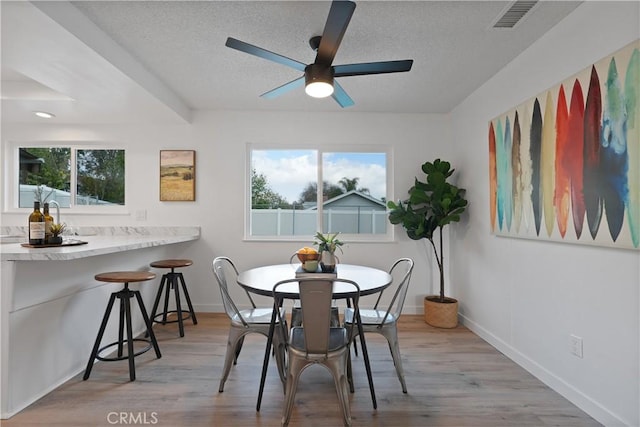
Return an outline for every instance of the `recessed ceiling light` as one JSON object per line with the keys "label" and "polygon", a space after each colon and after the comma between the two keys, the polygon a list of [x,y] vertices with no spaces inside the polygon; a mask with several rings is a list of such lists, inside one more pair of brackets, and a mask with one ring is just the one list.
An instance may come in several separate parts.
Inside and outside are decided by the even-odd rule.
{"label": "recessed ceiling light", "polygon": [[55,116],[55,115],[51,113],[42,111],[34,111],[34,114],[39,117],[42,118],[47,118],[47,119],[56,117]]}

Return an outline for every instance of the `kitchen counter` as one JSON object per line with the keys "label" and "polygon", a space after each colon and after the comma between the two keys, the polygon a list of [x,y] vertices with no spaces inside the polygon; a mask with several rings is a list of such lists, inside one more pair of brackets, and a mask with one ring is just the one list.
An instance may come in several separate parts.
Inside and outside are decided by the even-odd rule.
{"label": "kitchen counter", "polygon": [[21,243],[27,242],[26,238],[11,237],[12,243],[0,243],[0,261],[64,261],[119,252],[185,242],[198,239],[200,235],[200,227],[86,227],[77,235],[69,236],[64,238],[88,242],[84,245],[36,248],[21,247]]}
{"label": "kitchen counter", "polygon": [[[94,276],[100,272],[155,270],[149,267],[152,261],[171,258],[189,258],[194,244],[200,237],[200,227],[73,227],[73,234],[65,238],[86,241],[87,245],[34,248],[21,247],[21,243],[26,242],[26,227],[0,227],[1,277],[0,300],[0,419],[8,418],[84,370],[110,296],[122,288],[121,284],[95,281]],[[157,280],[131,284],[131,288],[139,290],[149,312],[163,271],[157,270]],[[108,325],[103,338],[103,344],[115,341],[118,335],[117,315]],[[142,333],[144,327],[141,316],[137,315],[133,323],[134,334]],[[94,377],[100,371],[100,362],[94,366]],[[143,380],[144,370],[137,375]]]}

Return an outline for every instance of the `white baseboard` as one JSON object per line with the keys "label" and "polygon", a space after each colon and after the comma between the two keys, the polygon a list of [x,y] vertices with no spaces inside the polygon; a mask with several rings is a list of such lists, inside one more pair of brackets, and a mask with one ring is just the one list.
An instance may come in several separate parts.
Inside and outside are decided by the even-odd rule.
{"label": "white baseboard", "polygon": [[625,421],[565,381],[549,371],[485,329],[476,323],[460,314],[460,320],[462,324],[517,364],[526,370],[538,379],[599,422],[606,426],[631,426],[631,423]]}

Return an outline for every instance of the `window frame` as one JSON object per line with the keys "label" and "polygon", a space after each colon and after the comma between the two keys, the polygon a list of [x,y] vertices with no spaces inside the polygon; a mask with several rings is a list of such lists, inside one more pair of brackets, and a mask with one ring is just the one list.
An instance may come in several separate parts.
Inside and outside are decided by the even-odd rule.
{"label": "window frame", "polygon": [[[5,177],[5,193],[3,203],[3,213],[15,213],[32,211],[34,207],[19,207],[19,148],[70,148],[70,164],[70,184],[71,199],[70,206],[60,208],[64,215],[90,214],[109,215],[129,215],[127,183],[127,151],[124,146],[105,142],[83,141],[13,141],[7,144],[4,155]],[[124,173],[125,196],[124,205],[78,205],[74,203],[77,189],[77,150],[123,150],[125,154],[125,169]]]}
{"label": "window frame", "polygon": [[[264,151],[269,150],[311,150],[316,151],[317,161],[317,170],[316,183],[322,183],[323,153],[386,153],[386,201],[394,200],[393,187],[394,172],[393,167],[393,146],[378,144],[346,144],[342,145],[295,144],[259,143],[247,143],[245,154],[244,190],[245,194],[244,201],[244,241],[295,242],[308,242],[313,241],[313,235],[259,236],[251,235],[251,220],[252,192],[251,186],[252,152],[256,150]],[[386,233],[369,234],[341,233],[339,238],[346,242],[394,242],[394,227],[387,222]],[[321,203],[318,207],[318,213],[316,225],[316,230],[322,230],[323,208]],[[322,200],[322,184],[318,185],[317,200]]]}

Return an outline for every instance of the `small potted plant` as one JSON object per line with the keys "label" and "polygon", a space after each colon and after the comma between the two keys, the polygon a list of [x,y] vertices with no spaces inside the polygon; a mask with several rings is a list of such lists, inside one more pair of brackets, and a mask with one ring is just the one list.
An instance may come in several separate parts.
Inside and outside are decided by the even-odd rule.
{"label": "small potted plant", "polygon": [[332,234],[323,234],[318,231],[314,238],[315,238],[314,244],[318,246],[318,251],[320,254],[320,265],[323,272],[330,273],[334,272],[336,263],[335,251],[338,249],[342,252],[341,246],[345,243],[337,238],[339,232]]}
{"label": "small potted plant", "polygon": [[52,236],[49,241],[48,243],[51,244],[62,244],[63,239],[61,235],[65,230],[66,228],[66,224],[62,223],[55,223],[51,224],[50,229]]}

